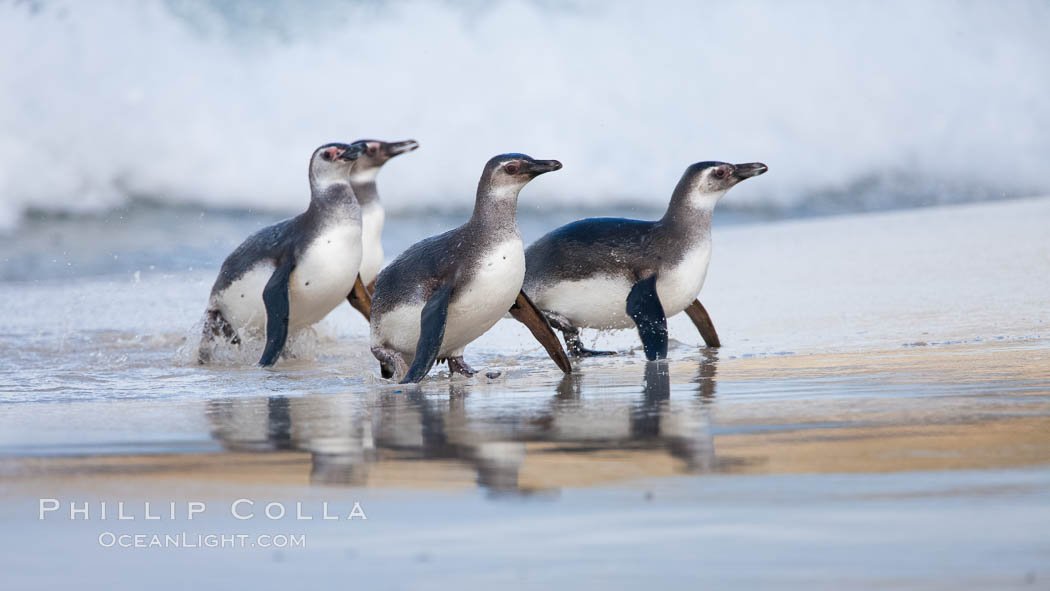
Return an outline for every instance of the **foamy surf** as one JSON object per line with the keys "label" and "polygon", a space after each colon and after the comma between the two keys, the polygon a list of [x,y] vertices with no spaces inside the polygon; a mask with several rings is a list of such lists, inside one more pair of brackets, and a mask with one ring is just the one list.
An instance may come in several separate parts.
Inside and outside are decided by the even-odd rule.
{"label": "foamy surf", "polygon": [[416,137],[422,149],[390,165],[380,178],[384,199],[392,211],[470,207],[480,164],[493,154],[510,150],[548,154],[566,163],[557,178],[539,179],[523,196],[523,203],[600,207],[612,200],[647,207],[664,204],[683,167],[699,159],[762,160],[775,164],[776,182],[743,186],[734,192],[733,203],[778,209],[800,206],[835,212],[1033,194],[1050,190],[1042,170],[1050,150],[1049,55],[1045,48],[1046,3],[860,2],[813,7],[770,1],[747,3],[679,2],[643,8],[634,3],[507,1],[476,10],[449,3],[323,1],[306,10],[283,3],[78,2],[56,1],[0,4],[0,130],[0,228],[16,227],[26,210],[95,213],[136,197],[221,208],[297,210],[306,199],[306,155],[321,142],[369,137]]}

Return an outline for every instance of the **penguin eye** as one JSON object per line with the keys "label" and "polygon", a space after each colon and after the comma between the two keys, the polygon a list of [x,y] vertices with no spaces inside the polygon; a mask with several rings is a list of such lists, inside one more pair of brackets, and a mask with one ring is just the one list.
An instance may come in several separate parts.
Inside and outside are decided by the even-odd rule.
{"label": "penguin eye", "polygon": [[329,161],[332,159],[332,152],[329,148],[328,150],[324,150],[321,155],[321,156],[324,160]]}
{"label": "penguin eye", "polygon": [[512,162],[507,164],[504,169],[506,173],[513,175],[517,174],[519,171],[519,166],[517,162]]}
{"label": "penguin eye", "polygon": [[713,174],[716,178],[721,179],[725,177],[726,175],[726,170],[723,168],[716,168],[713,173]]}
{"label": "penguin eye", "polygon": [[370,145],[368,148],[368,153],[373,155],[377,152],[378,148],[374,145]]}

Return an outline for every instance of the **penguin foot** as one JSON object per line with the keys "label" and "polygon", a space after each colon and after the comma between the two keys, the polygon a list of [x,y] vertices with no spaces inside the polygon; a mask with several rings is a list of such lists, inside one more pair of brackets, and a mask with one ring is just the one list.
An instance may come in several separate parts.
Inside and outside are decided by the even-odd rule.
{"label": "penguin foot", "polygon": [[448,358],[447,361],[450,372],[460,374],[468,377],[472,377],[478,373],[478,371],[472,368],[467,364],[462,356]]}
{"label": "penguin foot", "polygon": [[232,345],[239,346],[241,341],[236,332],[219,310],[208,310],[206,316],[203,327],[201,340],[198,351],[198,364],[203,365],[209,364],[212,360],[212,355],[216,346],[223,341]]}
{"label": "penguin foot", "polygon": [[408,366],[400,352],[390,349],[376,346],[371,348],[372,353],[376,357],[380,364],[382,377],[386,379],[390,379],[396,376],[404,376],[408,371]]}
{"label": "penguin foot", "polygon": [[568,351],[571,356],[579,358],[606,356],[616,355],[616,351],[592,350],[584,347],[577,331],[563,331]]}
{"label": "penguin foot", "polygon": [[562,332],[569,355],[579,358],[605,356],[611,356],[617,353],[614,351],[609,351],[591,350],[584,347],[579,335],[579,329],[572,325],[568,319],[561,315],[553,312],[545,311],[544,313],[552,326]]}
{"label": "penguin foot", "polygon": [[570,347],[570,354],[575,357],[583,358],[590,357],[594,357],[611,356],[616,355],[616,351],[596,350],[587,349],[581,346],[574,349]]}

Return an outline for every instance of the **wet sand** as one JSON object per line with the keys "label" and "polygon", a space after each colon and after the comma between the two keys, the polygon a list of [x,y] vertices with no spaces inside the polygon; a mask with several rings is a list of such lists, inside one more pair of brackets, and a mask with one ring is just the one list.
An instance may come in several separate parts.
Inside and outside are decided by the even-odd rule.
{"label": "wet sand", "polygon": [[[354,393],[181,401],[139,400],[73,404],[53,419],[61,425],[76,416],[89,433],[113,421],[142,426],[163,416],[167,424],[163,439],[145,442],[137,431],[89,444],[55,426],[52,442],[46,432],[20,433],[16,422],[38,430],[47,405],[24,404],[8,408],[0,473],[24,483],[42,478],[49,488],[72,476],[82,482],[119,476],[137,479],[299,485],[323,482],[324,464],[337,464],[346,484],[383,488],[470,486],[507,456],[498,488],[533,491],[629,481],[634,478],[710,472],[760,474],[852,473],[1013,468],[1050,465],[1050,349],[1044,341],[987,345],[947,345],[891,351],[719,360],[711,351],[701,360],[599,368],[560,380],[551,393],[535,387],[505,394],[458,379],[443,387],[446,393],[391,387],[371,398]],[[485,447],[509,445],[486,465]]]}
{"label": "wet sand", "polygon": [[[329,582],[335,577],[386,588],[449,588],[484,584],[530,588],[564,585],[634,588],[656,577],[668,588],[695,588],[696,584],[814,588],[1040,588],[1050,577],[1045,531],[1050,524],[1050,348],[1044,340],[990,345],[945,345],[889,351],[721,360],[710,354],[700,360],[594,368],[577,378],[512,391],[460,381],[411,392],[390,388],[371,397],[361,393],[165,400],[148,399],[75,403],[52,419],[91,434],[114,422],[140,427],[86,447],[66,430],[38,432],[35,443],[15,425],[40,425],[42,410],[29,402],[5,408],[4,452],[0,465],[4,533],[0,540],[6,578],[17,588],[42,588],[89,579],[97,587],[147,584],[160,590],[225,580],[262,589]],[[302,534],[306,548],[105,548],[98,541],[103,534]],[[230,503],[243,498],[258,503],[303,504],[314,520],[231,519]],[[196,518],[143,522],[142,502],[165,508],[168,503],[207,502],[208,513]],[[39,497],[90,504],[94,521],[68,521],[64,513],[37,520]],[[368,521],[317,521],[322,502],[345,514],[356,501],[366,510]],[[127,503],[135,521],[99,521],[98,501]],[[144,442],[142,428],[163,419],[163,436]],[[38,557],[62,551],[61,569]],[[178,579],[156,578],[156,572],[180,572]]]}

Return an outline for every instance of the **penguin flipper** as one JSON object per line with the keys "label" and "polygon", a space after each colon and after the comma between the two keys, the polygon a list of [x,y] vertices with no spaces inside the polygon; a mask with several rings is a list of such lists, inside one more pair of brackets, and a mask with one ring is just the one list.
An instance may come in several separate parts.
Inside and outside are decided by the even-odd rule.
{"label": "penguin flipper", "polygon": [[273,365],[283,350],[287,339],[290,307],[289,300],[289,285],[290,277],[295,265],[293,256],[285,256],[273,273],[263,291],[263,299],[267,313],[266,334],[266,346],[258,365],[265,366]]}
{"label": "penguin flipper", "polygon": [[707,347],[715,348],[720,347],[720,340],[710,317],[708,313],[701,303],[696,299],[685,310],[687,314],[699,331]]}
{"label": "penguin flipper", "polygon": [[571,363],[559,340],[553,330],[547,318],[536,308],[534,304],[524,291],[520,291],[514,304],[510,309],[510,314],[517,320],[525,325],[536,339],[545,349],[550,357],[565,374],[572,373]]}
{"label": "penguin flipper", "polygon": [[435,364],[444,336],[449,305],[453,287],[453,283],[449,282],[438,288],[425,303],[421,313],[420,333],[413,362],[400,384],[420,382]]}
{"label": "penguin flipper", "polygon": [[636,323],[647,359],[651,361],[666,358],[668,346],[668,335],[665,315],[656,290],[656,274],[639,281],[631,289],[626,300],[626,312]]}
{"label": "penguin flipper", "polygon": [[359,274],[355,280],[354,285],[350,293],[347,297],[348,302],[365,317],[366,320],[370,321],[371,307],[371,297],[370,293],[364,285]]}

